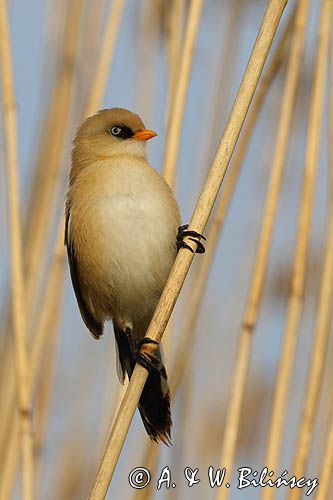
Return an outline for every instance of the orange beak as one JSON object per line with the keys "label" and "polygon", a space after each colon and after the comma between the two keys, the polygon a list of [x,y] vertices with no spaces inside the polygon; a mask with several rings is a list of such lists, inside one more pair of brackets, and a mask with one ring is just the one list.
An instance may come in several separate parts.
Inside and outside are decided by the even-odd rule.
{"label": "orange beak", "polygon": [[151,130],[143,130],[135,133],[132,137],[132,139],[140,141],[146,141],[158,135],[157,134],[157,133]]}

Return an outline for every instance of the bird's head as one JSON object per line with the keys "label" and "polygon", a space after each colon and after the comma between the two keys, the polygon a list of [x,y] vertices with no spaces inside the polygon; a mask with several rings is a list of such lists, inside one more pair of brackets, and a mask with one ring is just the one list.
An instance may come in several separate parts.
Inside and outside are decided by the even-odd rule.
{"label": "bird's head", "polygon": [[76,148],[84,148],[97,155],[104,156],[114,155],[127,153],[134,155],[145,156],[145,147],[146,141],[156,136],[155,132],[146,129],[142,121],[138,115],[122,108],[111,108],[102,110],[87,119],[80,127],[74,140],[74,144]]}

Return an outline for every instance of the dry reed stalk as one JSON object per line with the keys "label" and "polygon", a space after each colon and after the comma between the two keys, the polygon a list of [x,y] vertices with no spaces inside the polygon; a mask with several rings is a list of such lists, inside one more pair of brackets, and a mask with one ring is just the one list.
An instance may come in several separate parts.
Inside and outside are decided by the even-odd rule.
{"label": "dry reed stalk", "polygon": [[8,432],[8,446],[6,450],[6,459],[1,470],[0,493],[0,500],[7,500],[11,498],[12,486],[14,481],[17,468],[17,458],[19,454],[20,450],[20,442],[18,428],[19,430],[19,424],[17,416],[11,422],[12,424]]}
{"label": "dry reed stalk", "polygon": [[128,383],[125,381],[124,380],[124,384],[120,385],[114,399],[115,400],[115,404],[113,405],[112,414],[112,420],[114,420],[119,409],[123,398],[126,392]]}
{"label": "dry reed stalk", "polygon": [[[59,336],[60,321],[62,305],[63,304],[64,280],[62,279],[57,297],[55,297],[56,303],[52,306],[56,308],[53,322],[48,331],[49,338],[45,344],[43,355],[45,358],[44,362],[40,368],[40,374],[38,378],[37,388],[37,392],[35,428],[35,455],[37,460],[40,459],[41,453],[43,446],[47,424],[48,411],[54,372]],[[62,273],[63,278],[64,273]]]}
{"label": "dry reed stalk", "polygon": [[[125,0],[113,0],[110,6],[106,23],[106,27],[103,36],[101,46],[99,59],[96,68],[95,77],[92,83],[84,112],[85,117],[95,114],[99,107],[101,106],[110,71],[113,61],[116,43],[125,3]],[[57,245],[63,247],[63,229],[58,232]],[[122,390],[120,387],[117,397],[117,406],[119,403],[119,399],[122,395]]]}
{"label": "dry reed stalk", "polygon": [[[174,96],[177,85],[177,75],[182,53],[183,28],[185,11],[185,0],[172,0],[170,9],[167,9],[167,38],[166,42],[167,66],[168,81],[166,103],[166,124],[172,125],[169,117],[172,110],[172,104],[174,101]],[[157,468],[159,457],[159,445],[149,440],[146,443],[141,462],[147,466],[152,476]],[[163,352],[165,359],[169,359],[171,337],[173,333],[173,318],[170,318],[164,334],[163,343]],[[150,498],[152,494],[152,487],[150,483],[146,488],[136,491],[134,497],[142,500]],[[174,167],[172,178],[168,177],[169,185],[175,187],[176,171]],[[165,163],[161,174],[165,175]]]}
{"label": "dry reed stalk", "polygon": [[[24,241],[28,250],[28,245],[32,238],[36,218],[38,222],[39,203],[43,195],[43,185],[47,180],[47,176],[48,169],[44,168],[47,163],[48,153],[52,139],[52,134],[53,122],[56,109],[55,104],[58,84],[62,69],[61,64],[58,63],[56,78],[56,82],[52,91],[52,95],[50,96],[48,108],[42,119],[36,163],[31,184],[27,212],[27,216],[24,222]],[[46,19],[46,32],[48,36],[46,43],[46,51],[54,50],[60,59],[65,49],[65,28],[61,39],[59,29],[60,24],[66,25],[63,13],[59,8],[58,17],[56,21],[50,4],[48,7],[48,15]],[[46,69],[50,60],[44,54],[43,68],[45,72],[45,78],[48,73]],[[57,35],[53,32],[55,25],[57,25]],[[25,256],[25,269],[27,266],[27,256]],[[68,11],[64,13],[68,16]],[[52,39],[52,44],[49,40]]]}
{"label": "dry reed stalk", "polygon": [[138,79],[136,100],[137,104],[137,113],[142,116],[145,123],[151,123],[152,119],[156,92],[155,93],[156,81],[156,77],[154,69],[154,65],[156,54],[156,48],[159,44],[161,34],[160,30],[162,13],[161,12],[163,5],[160,1],[152,0],[154,1],[141,1],[138,14],[138,45],[137,43],[138,60],[137,64],[138,70]]}
{"label": "dry reed stalk", "polygon": [[[185,10],[185,0],[172,0],[170,11],[168,9],[167,44],[167,65],[168,81],[166,105],[166,123],[167,127],[172,128],[173,124],[169,118],[170,114],[175,112],[173,105],[175,98],[175,93],[181,85],[181,71],[177,81],[177,69],[183,62],[186,58],[190,60],[190,64],[189,73],[191,70],[194,47],[191,54],[187,51],[190,49],[188,43],[182,52],[183,40],[184,22]],[[164,336],[163,349],[165,358],[168,359],[170,347],[170,343],[173,331],[173,318],[170,318]],[[176,165],[172,172],[168,173],[166,162],[164,161],[162,170],[162,174],[171,187],[175,189],[177,170]],[[196,27],[196,33],[192,32],[189,27],[190,18],[186,23],[187,29],[186,34],[188,38],[193,36],[193,45],[197,35],[198,25]],[[185,102],[186,95],[184,95],[183,107]],[[158,454],[155,454],[156,460],[158,459]],[[149,454],[148,449],[145,455]],[[200,12],[199,17],[198,23],[200,19]]]}
{"label": "dry reed stalk", "polygon": [[[0,336],[1,341],[0,350],[0,381],[4,382],[5,374],[13,373],[14,372],[12,360],[13,356],[12,354],[13,348],[12,340],[11,335],[6,335],[12,330],[11,317],[11,308],[10,301],[11,300],[7,299],[7,304],[3,306],[2,311],[1,319]],[[6,393],[7,391],[7,384],[0,385],[0,407],[4,409],[3,401],[7,401]],[[2,435],[2,422],[0,422],[0,449],[1,451]],[[10,378],[14,383],[14,376]],[[0,450],[0,460],[2,455]]]}
{"label": "dry reed stalk", "polygon": [[[6,369],[4,372],[7,376],[7,383],[4,383],[5,376],[3,379],[3,385],[0,390],[1,398],[1,406],[2,410],[1,415],[0,438],[0,477],[6,458],[6,449],[8,441],[9,430],[12,424],[12,416],[15,411],[16,394],[15,379],[15,370],[11,365],[5,363]],[[13,359],[14,350],[14,346],[9,350],[7,347],[4,351],[4,355],[11,356]]]}
{"label": "dry reed stalk", "polygon": [[85,115],[89,116],[95,113],[102,100],[107,83],[110,67],[113,59],[119,28],[121,22],[125,1],[126,0],[113,0],[110,6],[105,31],[103,37],[103,41],[94,80],[93,81],[85,111]]}
{"label": "dry reed stalk", "polygon": [[[328,219],[328,224],[325,254],[322,273],[321,285],[315,330],[315,334],[311,351],[311,357],[305,394],[303,411],[296,443],[293,465],[293,474],[297,477],[301,477],[305,475],[306,471],[316,415],[318,410],[320,390],[322,386],[324,368],[327,349],[331,315],[331,307],[333,295],[333,93],[332,89],[333,79],[331,77],[330,96],[329,174],[330,181],[329,186]],[[333,22],[333,2],[330,0],[327,15]],[[296,499],[301,498],[300,491],[295,492],[290,490],[288,498]]]}
{"label": "dry reed stalk", "polygon": [[[171,371],[170,387],[172,395],[175,397],[191,355],[188,351],[189,344],[195,345],[195,336],[197,322],[200,314],[201,306],[206,285],[218,242],[240,172],[247,149],[250,140],[267,93],[273,80],[277,73],[285,56],[287,41],[290,31],[292,17],[291,17],[270,60],[269,64],[260,81],[255,97],[245,124],[242,133],[229,173],[224,184],[222,194],[207,234],[209,245],[206,250],[205,258],[201,261],[197,271],[196,278],[186,310],[188,311],[184,319]],[[186,384],[187,390],[190,390],[190,384]]]}
{"label": "dry reed stalk", "polygon": [[[118,30],[124,3],[124,0],[114,0],[110,8],[106,24],[107,26],[103,37],[102,46],[96,72],[95,78],[92,83],[86,108],[84,115],[88,116],[96,112],[102,101],[107,82],[107,78],[113,58],[114,50],[116,42],[116,34]],[[59,227],[58,236],[56,240],[55,253],[52,268],[49,277],[49,283],[48,292],[50,293],[48,302],[49,308],[45,304],[42,310],[45,314],[42,313],[36,332],[35,342],[32,348],[32,355],[34,371],[36,376],[36,371],[39,366],[47,333],[47,325],[50,319],[50,314],[57,298],[56,291],[57,283],[59,284],[60,273],[63,269],[62,265],[65,258],[65,254],[63,242],[63,221],[61,221]]]}
{"label": "dry reed stalk", "polygon": [[[56,103],[56,97],[61,100],[61,96],[65,96],[67,92],[63,92],[64,86],[59,85],[53,101],[50,112],[48,127],[46,127],[48,132],[43,139],[43,143],[39,159],[37,163],[37,170],[34,194],[33,199],[36,203],[30,203],[30,210],[31,216],[28,222],[27,241],[28,247],[25,252],[25,256],[29,257],[30,253],[29,248],[29,240],[34,246],[37,242],[36,233],[43,238],[42,233],[45,237],[45,232],[42,227],[47,231],[47,220],[44,218],[47,217],[49,206],[43,210],[42,207],[49,203],[53,197],[48,194],[53,191],[56,175],[49,170],[53,167],[57,168],[56,162],[48,162],[48,151],[54,151],[50,144],[58,136],[55,132],[57,128],[53,120],[55,116],[64,116],[68,113],[61,113],[57,114],[57,105],[61,105],[60,101]],[[67,24],[67,33],[72,30],[72,36],[75,32],[73,26],[77,13],[75,6],[78,3],[73,1],[71,14],[68,13],[69,18]],[[30,288],[34,288],[31,295],[31,305],[33,300],[38,282],[38,280],[33,277],[34,272],[31,276],[32,282],[28,278],[29,284],[26,285]],[[13,383],[6,384],[4,389],[8,395],[13,392]],[[38,253],[34,253],[34,262],[33,267],[41,260]],[[70,53],[65,45],[68,41],[66,36],[63,50],[68,57]],[[12,405],[6,405],[7,413],[12,411]],[[3,422],[7,422],[7,418],[4,418]],[[48,169],[44,168],[47,163]],[[69,39],[73,41],[73,36]],[[28,308],[30,309],[30,302]]]}
{"label": "dry reed stalk", "polygon": [[[270,0],[267,7],[257,38],[228,121],[222,136],[219,148],[194,211],[189,227],[199,232],[203,232],[217,196],[243,124],[277,28],[287,0]],[[135,368],[109,437],[104,455],[101,462],[94,487],[89,498],[95,500],[105,498],[117,462],[132,419],[148,374],[146,369],[137,364]],[[180,249],[174,265],[146,335],[156,341],[160,341],[193,259],[194,253]],[[195,245],[189,239],[189,243],[195,251]]]}
{"label": "dry reed stalk", "polygon": [[[11,418],[16,415],[14,406],[14,412],[11,413],[11,417],[8,421],[6,428],[7,431],[5,444],[6,448],[4,453],[3,462],[1,466],[0,496],[0,500],[7,500],[11,495],[16,475],[18,461],[20,452],[19,430],[19,423],[18,418]],[[15,393],[13,393],[14,397]]]}
{"label": "dry reed stalk", "polygon": [[[183,376],[180,394],[178,398],[178,406],[177,410],[178,414],[177,427],[177,431],[178,437],[177,441],[178,451],[175,446],[171,450],[171,462],[175,467],[177,471],[176,478],[176,484],[180,483],[182,474],[183,474],[182,465],[185,459],[185,454],[193,440],[193,435],[191,429],[191,423],[193,423],[191,401],[195,391],[194,378],[194,364],[193,347]],[[205,428],[207,428],[207,423],[205,419],[206,412],[199,425],[194,427],[197,438],[202,435]]]}
{"label": "dry reed stalk", "polygon": [[[311,358],[305,397],[304,406],[296,443],[292,473],[297,477],[301,477],[305,475],[308,461],[312,435],[319,402],[320,390],[323,378],[323,374],[325,359],[327,352],[327,344],[331,314],[331,308],[333,291],[333,201],[331,197],[330,204],[330,212],[324,263],[323,268],[317,319],[316,322],[314,343],[311,352]],[[293,499],[300,499],[302,495],[301,491],[290,490],[288,498]]]}
{"label": "dry reed stalk", "polygon": [[50,284],[46,292],[45,303],[45,308],[46,312],[44,321],[43,336],[40,343],[43,348],[42,352],[44,360],[36,364],[39,368],[39,373],[35,378],[35,388],[38,384],[37,392],[35,433],[36,437],[35,453],[38,459],[43,445],[47,420],[47,414],[51,392],[51,387],[53,379],[56,356],[60,330],[60,324],[64,293],[64,280],[65,274],[64,257],[59,253],[55,260],[59,260],[59,264],[54,264],[50,273]]}
{"label": "dry reed stalk", "polygon": [[49,334],[53,329],[53,323],[58,317],[61,298],[63,294],[65,259],[65,253],[63,241],[64,229],[64,223],[61,219],[57,233],[58,235],[49,272],[47,278],[47,286],[44,295],[44,299],[41,305],[38,321],[35,327],[35,335],[31,350],[31,367],[33,384],[31,389],[34,393],[34,384],[38,376],[38,372],[42,363],[42,356],[49,338],[53,335]]}
{"label": "dry reed stalk", "polygon": [[[327,62],[329,31],[330,24],[329,22],[330,0],[322,0],[318,34],[318,45],[308,123],[308,136],[305,163],[305,167],[300,206],[296,247],[292,280],[291,293],[289,299],[283,345],[278,371],[273,403],[273,407],[268,434],[269,438],[265,464],[271,470],[276,471],[279,464],[279,460],[288,395],[297,341],[297,333],[302,309],[306,270],[308,246],[310,231],[317,166],[319,159],[319,149],[322,115],[324,103],[325,78]],[[274,498],[275,492],[274,488],[264,488],[263,493],[263,500]]]}
{"label": "dry reed stalk", "polygon": [[169,117],[172,113],[172,124],[170,119],[167,128],[167,134],[165,148],[165,153],[163,165],[163,173],[164,177],[170,186],[174,188],[175,180],[175,172],[181,134],[181,129],[185,107],[185,103],[188,90],[196,40],[198,32],[203,2],[203,0],[191,0],[184,37],[184,46],[179,67],[179,77],[174,90],[174,96],[171,103]]}
{"label": "dry reed stalk", "polygon": [[170,8],[167,12],[168,17],[167,22],[167,43],[166,47],[167,61],[168,85],[166,103],[166,124],[170,123],[169,115],[174,97],[177,81],[177,77],[179,65],[181,58],[183,39],[183,34],[185,11],[185,0],[172,0]]}
{"label": "dry reed stalk", "polygon": [[321,471],[316,499],[317,500],[328,500],[331,496],[330,487],[332,475],[333,463],[333,419],[330,424],[330,428],[324,453]]}
{"label": "dry reed stalk", "polygon": [[[48,164],[48,154],[50,142],[53,140],[53,131],[54,127],[53,120],[56,113],[56,107],[52,104],[41,127],[43,135],[40,141],[39,149],[29,203],[27,211],[28,215],[26,221],[23,221],[23,244],[25,245],[24,260],[24,275],[27,266],[26,264],[28,252],[28,247],[29,241],[34,238],[34,219],[39,216],[39,211],[41,199],[44,194],[44,189],[47,189],[47,183],[52,181],[55,175],[49,175],[49,169],[44,167]],[[13,394],[13,387],[14,377],[11,373],[13,368],[6,366],[9,362],[5,363],[0,362],[0,393],[8,400],[7,394]],[[2,317],[2,334],[0,338],[7,338],[8,334],[11,330],[10,317],[10,297],[7,304],[4,308],[4,313]],[[7,361],[13,357],[12,348],[11,342],[1,353]],[[0,428],[1,433],[0,442],[2,442],[2,436],[6,432],[2,424],[7,421],[6,415],[1,419]],[[54,27],[54,17],[51,13],[52,23],[49,22],[46,31],[49,37],[51,26]],[[5,412],[12,412],[12,406],[7,404],[4,407]],[[4,459],[4,454],[0,453],[0,457]],[[28,339],[29,335],[30,330],[28,330]],[[54,101],[53,97],[50,102]],[[58,12],[63,9],[58,9]],[[59,19],[56,23],[59,24]],[[45,197],[49,200],[48,196]]]}
{"label": "dry reed stalk", "polygon": [[78,47],[83,0],[75,0],[68,3],[64,36],[63,42],[61,66],[50,106],[49,119],[46,129],[47,133],[43,134],[41,149],[36,172],[43,168],[44,172],[40,177],[33,193],[34,202],[31,207],[31,212],[27,224],[25,273],[26,279],[26,294],[27,310],[33,311],[40,282],[42,266],[44,261],[50,224],[53,218],[57,200],[56,196],[61,178],[62,155],[69,123],[75,68],[76,55]]}
{"label": "dry reed stalk", "polygon": [[98,49],[100,45],[101,38],[102,24],[104,12],[104,0],[96,0],[93,2],[86,2],[84,17],[83,31],[85,35],[83,38],[81,49],[81,65],[78,71],[80,75],[80,87],[84,86],[81,98],[78,104],[78,111],[81,112],[83,104],[86,100],[93,78],[95,63],[98,58]]}
{"label": "dry reed stalk", "polygon": [[17,407],[19,419],[21,456],[23,473],[22,490],[22,497],[26,500],[32,500],[34,495],[34,480],[33,443],[31,417],[31,402],[29,396],[29,368],[26,341],[26,311],[24,297],[24,287],[22,249],[19,188],[17,129],[13,74],[7,6],[6,0],[0,0],[0,59],[2,70],[2,102],[7,166],[9,214],[10,237],[12,309],[12,319],[15,349],[15,368],[17,399]]}
{"label": "dry reed stalk", "polygon": [[[43,302],[41,306],[41,310],[35,330],[35,337],[31,352],[31,362],[29,394],[30,401],[32,400],[38,378],[43,378],[47,383],[50,379],[44,369],[43,377],[39,373],[42,363],[42,355],[48,354],[48,363],[46,366],[46,372],[51,368],[52,364],[50,361],[55,350],[53,345],[56,341],[57,325],[57,319],[59,319],[60,307],[62,295],[61,290],[64,279],[64,265],[65,257],[63,241],[63,223],[61,223],[61,231],[62,239],[59,238],[47,280],[47,289],[45,293]],[[6,491],[12,491],[18,459],[18,447],[12,442],[15,438],[15,432],[18,432],[17,425],[13,422],[14,433],[11,432],[7,437],[8,457],[6,454],[4,469],[9,474],[3,473]],[[35,452],[39,450],[41,440],[42,432],[40,423],[43,419],[41,415],[46,407],[46,402],[43,411],[37,411],[36,429]],[[11,411],[9,414],[9,420],[11,423],[11,416],[13,408],[7,403]],[[39,394],[39,399],[43,398],[43,394]],[[9,459],[11,465],[5,465]]]}
{"label": "dry reed stalk", "polygon": [[[119,19],[119,1],[115,0],[110,9],[107,22],[107,27],[103,39],[100,59],[97,66],[96,77],[96,85],[98,85],[98,91],[95,89],[95,80],[90,92],[89,103],[85,111],[87,115],[94,113],[100,104],[105,90],[101,83],[102,81],[106,86],[107,80],[106,76],[112,61],[116,39],[113,35],[111,44],[110,41],[110,31],[113,27],[118,31],[115,27],[115,21]],[[39,367],[41,355],[45,340],[45,335],[49,332],[45,329],[45,325],[48,320],[50,311],[49,307],[44,306],[42,310],[44,312],[40,317],[40,321],[36,331],[36,344],[32,344],[32,358],[33,362],[32,366],[35,376]],[[56,274],[59,270],[57,263],[58,259],[64,258],[63,235],[63,229],[59,229],[56,245],[55,255],[58,255],[54,260],[53,266],[53,270]],[[48,303],[51,309],[52,303],[52,299]],[[63,228],[63,222],[60,222],[61,228]],[[115,6],[118,1],[118,8]],[[71,19],[70,13],[68,13],[69,18]],[[59,257],[58,250],[62,257]],[[58,271],[55,270],[57,266]]]}
{"label": "dry reed stalk", "polygon": [[[238,432],[245,387],[250,359],[253,335],[257,324],[266,272],[274,225],[280,193],[282,180],[287,153],[298,84],[303,53],[309,4],[309,0],[299,0],[297,10],[295,14],[293,30],[286,74],[273,163],[267,191],[263,218],[247,300],[243,317],[236,357],[236,362],[232,380],[230,401],[228,405],[220,461],[221,466],[226,468],[226,481],[230,483],[234,462]],[[230,489],[219,487],[217,496],[218,500],[226,500],[229,496]]]}
{"label": "dry reed stalk", "polygon": [[[49,276],[45,302],[40,316],[40,320],[36,328],[35,341],[32,347],[32,356],[34,375],[37,376],[37,371],[41,362],[41,355],[45,347],[45,343],[49,332],[50,321],[53,315],[54,308],[58,306],[59,294],[59,288],[62,284],[65,255],[63,240],[64,229],[62,220],[61,219],[55,246],[54,257]],[[107,26],[103,38],[101,53],[96,72],[96,78],[92,83],[85,112],[86,117],[94,113],[102,101],[107,81],[107,77],[113,57],[116,40],[116,34],[118,31],[124,0],[119,1],[115,0],[111,5],[107,21]]]}
{"label": "dry reed stalk", "polygon": [[[210,127],[210,133],[206,139],[205,144],[204,164],[209,165],[215,151],[219,132],[224,122],[224,118],[227,114],[227,104],[230,100],[232,81],[234,75],[233,64],[236,58],[240,37],[235,37],[234,33],[240,30],[239,20],[240,21],[241,4],[239,0],[235,0],[229,7],[229,12],[227,24],[217,62],[218,71],[217,73],[215,87],[211,101],[213,103],[212,116]],[[177,340],[177,346],[183,346],[184,350],[178,359],[182,363],[182,367],[186,362],[186,370],[183,370],[181,397],[178,402],[179,406],[178,434],[180,438],[179,446],[181,450],[186,449],[188,436],[189,411],[193,389],[192,384],[193,379],[192,375],[193,353],[195,345],[195,330],[187,331],[192,341],[185,346],[184,340],[185,334],[181,341]],[[198,281],[194,280],[193,286],[190,286],[190,292],[186,297],[184,307],[185,314],[183,316],[187,321],[188,316],[195,315],[197,319],[200,314],[203,295],[197,305],[196,310],[192,309],[192,294],[195,289]],[[208,260],[209,267],[206,276],[208,277],[212,262],[207,259],[203,259],[200,263],[196,276],[200,275],[201,266],[206,265]],[[173,461],[178,469],[177,465],[183,457],[173,449],[174,456]],[[207,280],[206,278],[202,284],[202,289],[204,292]],[[222,17],[222,10],[226,7],[219,7],[219,13]],[[173,376],[171,376],[170,385],[175,389],[173,385]],[[216,247],[212,242],[213,250],[214,255]],[[170,393],[175,397],[177,391]],[[210,228],[206,234],[209,238]],[[191,349],[187,348],[191,344]]]}
{"label": "dry reed stalk", "polygon": [[[200,311],[205,287],[221,231],[243,162],[251,136],[264,101],[273,79],[278,71],[285,56],[287,41],[290,31],[292,17],[286,27],[266,69],[259,83],[255,98],[245,124],[230,171],[223,188],[223,193],[217,207],[216,213],[210,226],[207,236],[209,243],[205,257],[200,264],[189,302],[186,308],[187,312],[185,319],[185,323],[178,343],[174,361],[172,366],[170,383],[171,393],[175,397],[188,361],[188,345],[191,338],[193,344],[193,338]],[[149,441],[142,461],[153,475],[158,463],[158,447]],[[148,499],[152,490],[147,486],[144,490],[137,491],[135,497],[142,499]],[[163,339],[164,351],[167,355],[169,333],[166,329]]]}
{"label": "dry reed stalk", "polygon": [[[216,77],[217,83],[213,89],[214,96],[212,100],[213,108],[211,113],[212,119],[211,119],[209,139],[206,144],[206,148],[204,156],[210,162],[212,155],[214,154],[216,145],[219,138],[218,134],[224,119],[224,114],[227,110],[227,106],[231,96],[232,82],[235,70],[233,66],[239,46],[241,37],[235,37],[235,32],[240,31],[239,21],[241,11],[244,7],[240,0],[234,0],[229,8],[230,12],[223,40],[223,47],[219,54],[218,72]],[[226,9],[222,5],[220,9]]]}
{"label": "dry reed stalk", "polygon": [[[49,136],[45,136],[45,142],[42,146],[39,160],[43,160],[42,170],[47,173],[46,177],[40,178],[38,174],[39,167],[37,166],[37,179],[35,197],[39,202],[37,206],[32,203],[28,227],[25,256],[27,256],[26,265],[26,284],[27,310],[31,311],[35,300],[39,280],[42,260],[40,256],[46,254],[41,249],[45,245],[48,232],[48,226],[52,203],[54,199],[51,194],[56,191],[59,178],[56,173],[59,169],[61,150],[63,145],[65,124],[69,115],[68,110],[71,94],[71,90],[74,68],[74,56],[78,41],[78,34],[79,22],[82,4],[82,0],[75,0],[68,8],[63,46],[64,62],[61,69],[50,109]],[[11,489],[16,473],[4,465],[5,470],[10,470],[10,476],[3,476],[3,481],[8,484],[7,488]],[[12,406],[8,404],[7,416],[10,420]],[[12,384],[8,384],[8,395],[14,388]],[[31,377],[29,385],[34,381]],[[44,169],[47,163],[48,168]],[[12,465],[16,462],[12,460]]]}
{"label": "dry reed stalk", "polygon": [[[42,383],[42,390],[39,391],[36,411],[35,436],[35,441],[34,454],[38,456],[42,441],[46,420],[45,419],[48,397],[50,395],[49,388],[51,378],[50,374],[50,370],[53,366],[53,361],[56,350],[57,332],[57,322],[60,318],[60,313],[62,294],[60,291],[63,284],[64,272],[64,260],[62,257],[62,266],[60,261],[61,257],[57,255],[51,269],[44,301],[45,307],[41,308],[42,312],[37,325],[36,334],[36,342],[33,346],[31,357],[31,376],[30,397],[32,398],[38,377]],[[10,432],[8,436],[8,452],[7,457],[8,463],[3,475],[3,481],[6,488],[2,496],[0,490],[0,498],[9,498],[12,491],[14,483],[18,457],[18,444],[15,437],[17,430],[17,422],[12,422],[14,433]],[[41,357],[42,353],[48,360],[47,364],[41,368]],[[42,369],[42,374],[37,375],[40,369]]]}
{"label": "dry reed stalk", "polygon": [[207,281],[219,239],[228,210],[252,135],[269,89],[285,57],[292,20],[291,19],[285,29],[266,69],[258,85],[255,97],[247,118],[227,177],[222,188],[222,193],[207,234],[207,240],[209,244],[206,249],[205,257],[201,261],[196,274],[196,279],[191,292],[191,300],[187,307],[187,313],[184,319],[184,323],[181,328],[181,333],[178,343],[171,372],[171,392],[175,395],[177,391],[188,360],[188,347],[189,343],[195,344],[194,336]]}

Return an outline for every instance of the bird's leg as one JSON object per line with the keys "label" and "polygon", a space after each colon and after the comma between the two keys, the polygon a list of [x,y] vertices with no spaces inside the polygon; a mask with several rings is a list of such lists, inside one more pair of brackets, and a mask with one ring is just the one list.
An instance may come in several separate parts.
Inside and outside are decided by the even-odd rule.
{"label": "bird's leg", "polygon": [[134,360],[140,364],[150,372],[154,370],[158,372],[163,376],[164,370],[163,365],[160,359],[156,355],[156,348],[152,347],[152,345],[158,345],[158,342],[148,337],[144,337],[136,342],[133,336],[133,331],[131,328],[127,327],[125,331],[130,347]]}
{"label": "bird's leg", "polygon": [[187,248],[193,253],[192,249],[184,240],[185,237],[189,237],[190,240],[195,242],[197,246],[196,253],[201,254],[205,252],[205,248],[200,239],[207,240],[203,235],[195,231],[188,230],[188,224],[179,227],[177,236],[176,241],[177,249],[183,248]]}

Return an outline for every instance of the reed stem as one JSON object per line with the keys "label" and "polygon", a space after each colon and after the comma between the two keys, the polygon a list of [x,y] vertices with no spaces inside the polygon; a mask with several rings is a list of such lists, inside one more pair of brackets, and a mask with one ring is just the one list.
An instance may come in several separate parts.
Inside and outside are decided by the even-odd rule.
{"label": "reed stem", "polygon": [[[295,16],[286,76],[282,101],[275,152],[267,193],[263,218],[247,300],[243,317],[234,372],[232,382],[230,403],[228,405],[220,462],[221,466],[226,468],[226,481],[230,483],[234,461],[238,431],[250,357],[253,336],[257,324],[271,243],[281,186],[292,122],[296,93],[303,53],[309,2],[308,0],[299,0]],[[229,496],[229,488],[219,488],[217,498],[221,500],[226,500]]]}
{"label": "reed stem", "polygon": [[[195,46],[198,32],[203,2],[203,0],[191,0],[184,38],[184,48],[181,57],[179,72],[179,77],[177,81],[171,105],[167,129],[167,136],[165,148],[165,154],[163,168],[163,176],[171,187],[174,187],[175,181],[175,173],[181,134],[181,128],[184,114],[186,97],[188,90]],[[172,122],[170,117],[172,114]]]}
{"label": "reed stem", "polygon": [[332,475],[333,461],[333,423],[331,420],[330,427],[326,447],[324,453],[321,472],[320,476],[318,489],[316,497],[316,500],[328,500],[330,497],[330,487]]}
{"label": "reed stem", "polygon": [[[318,44],[309,114],[308,129],[308,136],[305,163],[305,169],[302,190],[297,235],[297,239],[292,279],[291,292],[289,299],[283,345],[279,364],[271,417],[268,435],[269,439],[265,463],[270,470],[276,471],[279,464],[279,461],[288,396],[296,348],[298,329],[303,303],[308,247],[310,232],[317,167],[319,156],[319,149],[324,98],[325,81],[327,62],[330,21],[328,14],[330,10],[330,0],[322,0],[318,34]],[[264,488],[263,493],[263,500],[273,499],[275,493],[274,488]]]}
{"label": "reed stem", "polygon": [[247,150],[269,89],[284,59],[287,47],[287,42],[290,32],[291,22],[289,22],[260,81],[240,138],[233,160],[223,186],[221,196],[207,234],[208,243],[204,259],[200,262],[191,294],[191,300],[187,308],[188,312],[184,319],[171,373],[171,392],[175,395],[181,382],[188,358],[186,354],[190,340],[193,346],[195,342],[194,337],[207,281],[221,233],[243,164]]}
{"label": "reed stem", "polygon": [[[320,390],[322,386],[324,369],[329,335],[331,315],[331,307],[333,295],[333,93],[332,89],[333,81],[333,77],[330,78],[330,123],[329,156],[329,177],[330,181],[329,185],[328,218],[326,245],[321,281],[321,285],[315,330],[315,334],[311,351],[311,357],[310,364],[305,392],[304,405],[296,443],[293,465],[293,474],[297,477],[301,477],[306,474],[306,470],[308,461],[315,420],[317,414],[319,402]],[[291,490],[289,494],[288,498],[293,499],[301,499],[300,492]],[[333,23],[333,3],[331,0],[327,8],[331,11],[326,13]],[[330,38],[333,40],[332,33]],[[332,67],[330,72],[333,74]],[[333,50],[333,42],[331,45]]]}
{"label": "reed stem", "polygon": [[26,321],[26,312],[24,296],[23,262],[22,251],[22,239],[20,215],[20,201],[17,129],[16,111],[9,27],[7,4],[6,0],[0,0],[0,59],[2,71],[2,100],[7,167],[9,213],[10,244],[11,262],[12,319],[14,338],[14,347],[17,402],[17,410],[19,421],[21,455],[23,476],[22,485],[22,497],[26,500],[34,500],[34,474],[33,451],[32,418],[31,401],[29,395],[29,388],[30,378],[26,339],[27,326]]}

